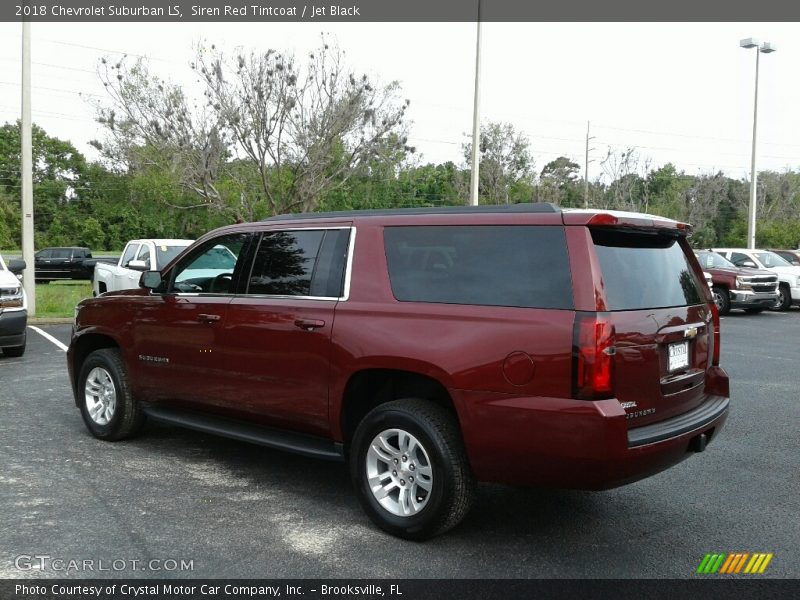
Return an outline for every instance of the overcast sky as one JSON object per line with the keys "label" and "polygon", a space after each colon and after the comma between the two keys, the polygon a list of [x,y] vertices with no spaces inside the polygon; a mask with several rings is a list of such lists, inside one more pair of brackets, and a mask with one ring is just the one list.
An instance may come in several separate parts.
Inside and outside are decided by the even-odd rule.
{"label": "overcast sky", "polygon": [[[488,23],[483,25],[482,121],[508,121],[529,136],[538,172],[550,160],[564,154],[583,166],[587,120],[592,124],[590,180],[598,176],[609,146],[618,150],[633,147],[656,167],[669,161],[688,173],[706,173],[721,170],[738,179],[749,175],[755,64],[755,51],[739,49],[739,39],[753,36],[777,45],[778,52],[761,56],[758,161],[759,170],[800,169],[800,48],[797,23],[715,24]],[[471,129],[476,24],[331,23],[81,24],[33,23],[32,27],[33,119],[51,135],[70,140],[91,159],[97,155],[87,142],[103,134],[93,121],[93,109],[79,93],[105,95],[94,70],[100,57],[124,54],[149,56],[154,72],[181,83],[194,80],[189,67],[193,43],[203,38],[221,47],[293,50],[299,55],[318,44],[321,31],[328,32],[346,52],[355,71],[369,73],[384,82],[399,80],[403,97],[410,98],[411,140],[426,162],[463,161],[461,146]],[[0,23],[0,123],[17,120],[20,113],[21,23]]]}

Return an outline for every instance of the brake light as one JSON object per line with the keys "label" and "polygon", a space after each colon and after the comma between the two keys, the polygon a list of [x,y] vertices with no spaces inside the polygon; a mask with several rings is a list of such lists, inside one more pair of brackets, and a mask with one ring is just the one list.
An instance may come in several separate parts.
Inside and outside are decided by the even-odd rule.
{"label": "brake light", "polygon": [[720,319],[718,309],[715,303],[711,302],[710,304],[712,316],[713,336],[713,342],[712,365],[715,366],[719,366],[720,358]]}
{"label": "brake light", "polygon": [[615,331],[607,313],[577,313],[573,333],[573,397],[590,400],[611,398],[614,394],[614,380]]}

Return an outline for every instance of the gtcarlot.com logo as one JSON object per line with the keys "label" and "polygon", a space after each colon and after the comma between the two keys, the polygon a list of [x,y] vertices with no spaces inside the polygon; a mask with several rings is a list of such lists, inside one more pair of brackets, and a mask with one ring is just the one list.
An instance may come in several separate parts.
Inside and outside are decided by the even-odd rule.
{"label": "gtcarlot.com logo", "polygon": [[699,574],[763,574],[773,557],[773,553],[753,553],[741,552],[739,553],[707,553],[702,560],[696,571]]}
{"label": "gtcarlot.com logo", "polygon": [[155,572],[164,571],[194,571],[194,559],[144,559],[126,558],[107,559],[103,558],[77,559],[58,558],[47,555],[36,555],[20,555],[15,558],[14,564],[17,569],[23,571],[51,571],[69,573],[75,572],[140,571],[151,571]]}

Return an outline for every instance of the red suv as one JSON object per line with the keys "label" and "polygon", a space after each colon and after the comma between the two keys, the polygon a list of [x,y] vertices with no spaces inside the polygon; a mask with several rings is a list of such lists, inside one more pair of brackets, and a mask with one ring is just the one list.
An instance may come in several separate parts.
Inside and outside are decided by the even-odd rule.
{"label": "red suv", "polygon": [[419,540],[451,528],[468,512],[477,480],[602,490],[638,480],[678,463],[716,437],[728,414],[729,379],[719,364],[719,320],[701,269],[687,243],[687,225],[649,215],[560,209],[548,204],[495,207],[372,211],[287,216],[222,228],[205,235],[163,270],[143,273],[141,289],[110,293],[80,303],[67,359],[76,402],[92,435],[114,441],[134,435],[147,418],[328,459],[348,460],[357,495],[371,519],[388,533]]}

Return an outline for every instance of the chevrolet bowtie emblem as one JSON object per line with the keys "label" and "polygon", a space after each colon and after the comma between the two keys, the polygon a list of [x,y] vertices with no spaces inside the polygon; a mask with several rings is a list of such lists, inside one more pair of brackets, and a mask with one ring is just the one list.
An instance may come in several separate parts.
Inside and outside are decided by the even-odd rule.
{"label": "chevrolet bowtie emblem", "polygon": [[698,333],[698,329],[695,327],[690,327],[684,331],[684,337],[687,338],[692,338],[692,339],[696,337]]}

